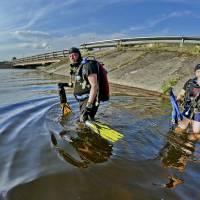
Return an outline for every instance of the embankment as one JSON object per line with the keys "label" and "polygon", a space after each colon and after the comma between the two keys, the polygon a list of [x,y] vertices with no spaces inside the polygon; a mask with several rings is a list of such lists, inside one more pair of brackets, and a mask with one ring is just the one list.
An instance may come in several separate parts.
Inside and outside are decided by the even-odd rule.
{"label": "embankment", "polygon": [[[110,82],[122,85],[127,86],[135,87],[156,92],[165,93],[168,88],[172,85],[176,93],[181,89],[185,81],[194,76],[194,72],[193,70],[195,65],[200,62],[200,52],[198,46],[189,46],[182,48],[175,46],[166,46],[158,45],[151,47],[137,47],[94,51],[82,52],[84,56],[95,56],[98,60],[103,61],[108,72]],[[42,69],[44,71],[50,73],[67,76],[69,75],[69,61],[67,58],[58,63],[54,64]]]}

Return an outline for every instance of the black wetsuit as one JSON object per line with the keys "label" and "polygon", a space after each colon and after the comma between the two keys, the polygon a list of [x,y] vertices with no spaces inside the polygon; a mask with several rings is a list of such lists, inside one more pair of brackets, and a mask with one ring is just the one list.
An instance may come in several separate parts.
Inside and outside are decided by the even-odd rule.
{"label": "black wetsuit", "polygon": [[[84,115],[85,110],[89,97],[91,86],[88,80],[88,76],[91,74],[97,74],[97,80],[98,78],[98,70],[97,63],[93,61],[88,60],[87,63],[82,64],[82,63],[78,66],[74,75],[75,75],[75,80],[74,95],[78,102],[79,102],[80,112],[81,115]],[[92,121],[98,109],[99,103],[96,98],[95,102],[93,102],[93,104],[92,108],[89,113],[87,113]]]}
{"label": "black wetsuit", "polygon": [[183,113],[184,116],[200,122],[200,87],[197,82],[197,80],[196,78],[188,80],[186,83],[185,83],[183,88],[186,92],[185,97],[185,103],[184,107],[185,109]]}

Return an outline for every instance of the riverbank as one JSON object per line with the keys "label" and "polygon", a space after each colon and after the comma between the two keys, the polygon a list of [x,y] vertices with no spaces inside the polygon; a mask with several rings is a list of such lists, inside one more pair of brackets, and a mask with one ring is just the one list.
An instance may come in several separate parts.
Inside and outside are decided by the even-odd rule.
{"label": "riverbank", "polygon": [[[195,65],[200,62],[200,51],[198,46],[190,45],[192,46],[179,47],[172,45],[165,46],[161,44],[157,45],[149,46],[126,48],[122,47],[115,49],[111,49],[95,51],[83,51],[83,56],[93,56],[104,63],[107,70],[108,71],[109,81],[114,84],[118,84],[131,87],[139,88],[151,91],[158,93],[166,93],[167,89],[172,85],[176,94],[182,87],[185,81],[193,77],[193,70]],[[41,69],[43,71],[51,74],[55,74],[65,76],[69,76],[69,61],[67,57],[64,60]]]}

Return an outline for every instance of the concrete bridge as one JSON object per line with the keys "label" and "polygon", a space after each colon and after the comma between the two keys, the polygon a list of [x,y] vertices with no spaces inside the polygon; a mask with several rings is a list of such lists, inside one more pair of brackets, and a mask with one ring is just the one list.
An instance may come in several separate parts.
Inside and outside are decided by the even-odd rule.
{"label": "concrete bridge", "polygon": [[[134,46],[150,44],[163,43],[172,44],[179,44],[181,48],[182,47],[186,44],[200,45],[200,37],[173,36],[159,36],[155,37],[144,37],[126,38],[109,40],[99,41],[89,43],[85,43],[80,45],[80,49],[93,50],[93,49],[112,48],[123,46]],[[61,51],[53,52],[49,53],[32,56],[18,59],[13,59],[11,62],[13,67],[25,67],[47,65],[53,63],[58,62],[62,59],[68,55],[68,50],[63,50]]]}
{"label": "concrete bridge", "polygon": [[12,59],[11,63],[13,67],[19,68],[34,67],[45,65],[48,65],[52,63],[59,62],[62,58],[67,57],[68,53],[68,50],[62,50],[64,51],[60,51],[48,53],[38,55],[27,57],[22,58],[18,59]]}

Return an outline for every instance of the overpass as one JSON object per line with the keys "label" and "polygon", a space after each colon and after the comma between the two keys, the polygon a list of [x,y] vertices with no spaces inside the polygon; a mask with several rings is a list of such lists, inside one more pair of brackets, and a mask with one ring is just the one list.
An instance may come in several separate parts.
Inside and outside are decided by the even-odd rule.
{"label": "overpass", "polygon": [[18,59],[13,59],[11,62],[12,66],[17,68],[18,67],[24,67],[22,68],[29,67],[35,67],[43,65],[48,65],[52,63],[59,62],[62,58],[67,57],[68,53],[68,50],[61,50],[63,51],[59,51],[48,53],[38,55],[27,57],[22,58]]}
{"label": "overpass", "polygon": [[[173,44],[179,44],[181,48],[185,44],[187,44],[200,45],[200,37],[194,36],[196,37],[176,36],[157,36],[155,37],[143,37],[127,38],[108,40],[99,41],[81,44],[80,49],[92,50],[94,49],[111,48],[109,47],[115,48],[119,46],[134,46],[148,44],[162,43]],[[36,66],[47,65],[53,63],[58,62],[62,59],[68,55],[68,50],[61,50],[63,51],[59,51],[43,54],[17,59],[13,59],[11,62],[13,67],[21,67]]]}

